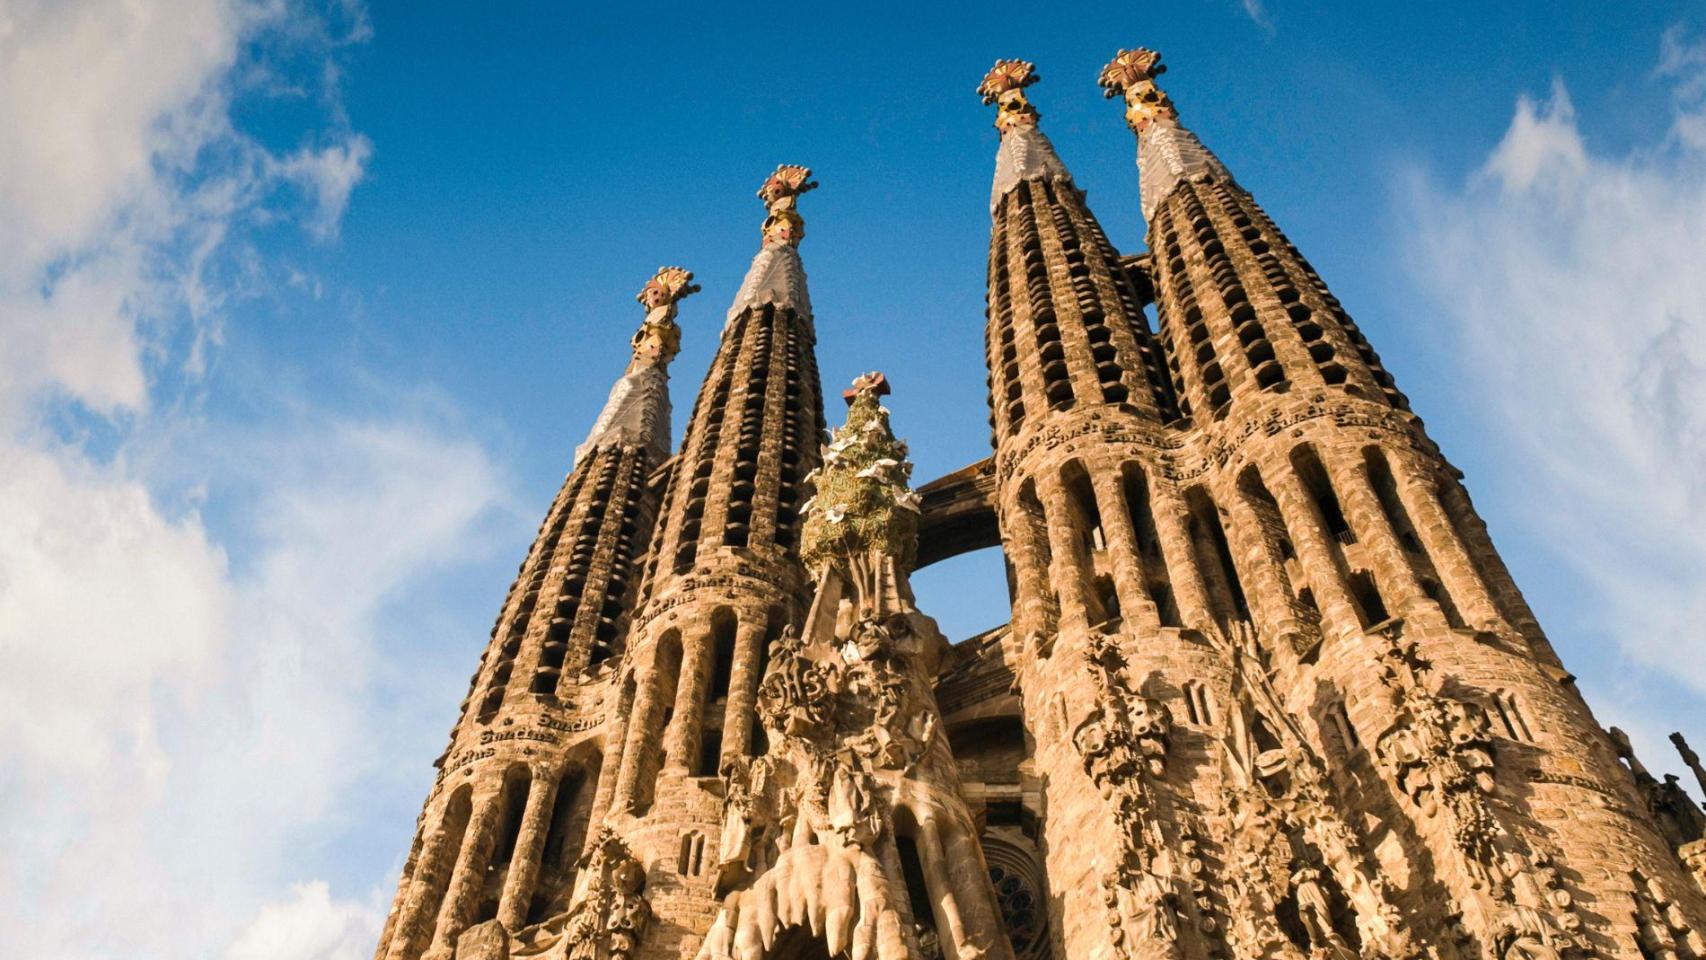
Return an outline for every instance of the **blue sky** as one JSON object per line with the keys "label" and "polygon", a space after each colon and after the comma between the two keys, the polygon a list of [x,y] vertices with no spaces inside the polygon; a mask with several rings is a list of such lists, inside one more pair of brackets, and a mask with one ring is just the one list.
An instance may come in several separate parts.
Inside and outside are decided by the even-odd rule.
{"label": "blue sky", "polygon": [[[0,609],[0,694],[24,732],[0,749],[0,899],[29,906],[0,925],[21,956],[340,958],[368,956],[436,757],[512,571],[626,355],[638,288],[660,263],[687,265],[705,289],[683,306],[684,350],[674,366],[678,430],[759,233],[758,183],[779,162],[810,164],[824,186],[801,203],[826,393],[871,367],[886,371],[921,482],[989,454],[980,342],[994,129],[972,90],[997,56],[1035,60],[1043,124],[1117,246],[1140,249],[1133,139],[1094,75],[1122,45],[1161,49],[1179,111],[1303,249],[1369,335],[1468,484],[1516,576],[1604,722],[1626,725],[1652,766],[1675,767],[1662,734],[1681,725],[1706,742],[1706,508],[1706,43],[1706,10],[1698,4],[1419,4],[1241,3],[755,8],[416,5],[183,0],[168,8],[20,0],[0,5],[0,187]],[[986,552],[920,573],[921,602],[957,637],[1005,619],[998,557]]]}

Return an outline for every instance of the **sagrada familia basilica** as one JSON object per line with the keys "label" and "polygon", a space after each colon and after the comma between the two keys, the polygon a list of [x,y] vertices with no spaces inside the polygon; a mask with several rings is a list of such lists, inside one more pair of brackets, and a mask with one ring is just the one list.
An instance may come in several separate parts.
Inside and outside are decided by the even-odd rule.
{"label": "sagrada familia basilica", "polygon": [[[667,367],[679,347],[678,304],[698,289],[685,269],[665,267],[644,286],[632,360],[582,446],[500,611],[423,810],[375,960],[1354,960],[1706,960],[1706,815],[1673,778],[1650,775],[1617,729],[1601,729],[1505,568],[1463,486],[1340,301],[1157,87],[1158,55],[1122,50],[1099,76],[1135,131],[1147,253],[1117,252],[1038,123],[1031,63],[998,61],[977,91],[996,108],[986,340],[993,456],[915,489],[874,373],[852,383],[843,425],[826,434],[798,203],[815,185],[805,167],[781,166],[764,182],[762,243],[732,305],[679,448],[671,443]],[[1010,623],[952,644],[915,602],[908,575],[922,565],[998,544],[1007,559]],[[1706,787],[1706,771],[1677,735],[1683,756]]]}

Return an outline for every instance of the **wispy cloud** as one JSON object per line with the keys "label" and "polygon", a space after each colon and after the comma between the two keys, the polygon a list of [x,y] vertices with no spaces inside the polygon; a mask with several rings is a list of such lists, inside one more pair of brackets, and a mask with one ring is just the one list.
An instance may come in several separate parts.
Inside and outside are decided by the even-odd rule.
{"label": "wispy cloud", "polygon": [[[1460,187],[1422,180],[1414,188],[1410,213],[1422,254],[1414,263],[1419,287],[1436,295],[1448,334],[1470,366],[1470,404],[1485,409],[1514,448],[1508,459],[1528,484],[1526,524],[1588,585],[1603,616],[1586,630],[1615,638],[1629,660],[1660,670],[1699,694],[1706,691],[1706,664],[1697,655],[1706,618],[1706,269],[1706,47],[1673,30],[1663,38],[1656,75],[1675,94],[1672,122],[1654,141],[1614,155],[1593,143],[1593,118],[1580,117],[1561,78],[1544,99],[1519,98],[1510,127],[1477,174]],[[1649,712],[1640,725],[1656,726]],[[1661,742],[1647,749],[1668,754]]]}
{"label": "wispy cloud", "polygon": [[1239,0],[1242,10],[1254,23],[1270,34],[1274,33],[1274,26],[1265,7],[1263,0]]}

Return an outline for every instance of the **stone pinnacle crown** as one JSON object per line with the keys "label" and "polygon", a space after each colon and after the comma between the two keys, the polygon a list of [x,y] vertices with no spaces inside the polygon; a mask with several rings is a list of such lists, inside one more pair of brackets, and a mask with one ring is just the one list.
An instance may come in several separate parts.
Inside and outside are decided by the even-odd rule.
{"label": "stone pinnacle crown", "polygon": [[816,494],[802,509],[806,517],[800,554],[810,569],[819,570],[826,564],[844,566],[873,551],[894,558],[903,569],[911,566],[915,556],[917,525],[922,500],[908,485],[912,469],[906,444],[895,436],[889,424],[889,413],[879,401],[891,391],[885,376],[875,371],[858,376],[844,395],[849,407],[846,423],[834,431],[830,443],[824,447],[822,466],[811,475]]}
{"label": "stone pinnacle crown", "polygon": [[1035,127],[1041,115],[1023,93],[1024,89],[1041,79],[1032,62],[1014,59],[997,60],[977,89],[984,103],[998,105],[994,126],[1003,133],[1021,127]]}
{"label": "stone pinnacle crown", "polygon": [[680,331],[675,321],[679,301],[701,289],[693,282],[693,273],[679,266],[667,266],[660,268],[636,296],[636,300],[648,309],[647,316],[631,341],[637,361],[642,359],[666,363],[679,353]]}
{"label": "stone pinnacle crown", "polygon": [[661,267],[635,297],[648,313],[632,339],[633,356],[624,375],[614,385],[586,440],[574,451],[577,464],[594,451],[611,444],[643,447],[658,463],[670,454],[670,408],[667,365],[679,352],[681,331],[675,320],[678,302],[699,290],[690,271],[678,266]]}
{"label": "stone pinnacle crown", "polygon": [[1123,96],[1127,104],[1126,117],[1128,123],[1135,132],[1141,133],[1158,118],[1177,120],[1177,112],[1169,97],[1155,83],[1155,78],[1166,71],[1159,53],[1142,47],[1131,50],[1121,50],[1101,71],[1098,80],[1108,98]]}
{"label": "stone pinnacle crown", "polygon": [[1190,131],[1178,122],[1178,114],[1170,98],[1153,81],[1166,70],[1158,53],[1144,48],[1120,51],[1103,69],[1098,78],[1109,99],[1122,96],[1126,104],[1125,119],[1138,138],[1138,164],[1140,176],[1140,208],[1146,221],[1151,219],[1157,206],[1171,194],[1180,182],[1212,180],[1232,182],[1232,177],[1220,160]]}
{"label": "stone pinnacle crown", "polygon": [[1022,91],[1041,78],[1030,61],[1005,59],[997,61],[979,85],[978,92],[985,104],[996,104],[998,108],[994,125],[1000,133],[990,205],[992,217],[1002,198],[1023,182],[1031,179],[1070,183],[1071,177],[1047,138],[1038,127],[1039,112],[1030,103]]}
{"label": "stone pinnacle crown", "polygon": [[766,204],[768,215],[762,227],[765,244],[778,243],[796,246],[804,236],[804,222],[797,211],[797,200],[800,195],[818,187],[818,182],[811,180],[811,170],[807,167],[783,164],[778,166],[758,191],[758,195]]}

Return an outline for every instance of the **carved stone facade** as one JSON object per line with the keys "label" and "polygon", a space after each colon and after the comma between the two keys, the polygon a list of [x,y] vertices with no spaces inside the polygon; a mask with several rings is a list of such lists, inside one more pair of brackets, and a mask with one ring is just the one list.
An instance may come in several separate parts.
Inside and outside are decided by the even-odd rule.
{"label": "carved stone facade", "polygon": [[[1503,565],[1460,482],[1358,328],[1305,259],[1179,116],[1153,51],[1121,51],[1099,77],[1134,129],[1148,253],[1124,255],[1112,246],[1040,125],[1031,63],[1000,60],[977,90],[997,111],[986,335],[993,456],[913,491],[907,450],[890,429],[880,373],[854,382],[845,424],[828,436],[814,355],[815,324],[799,249],[811,170],[783,165],[764,182],[761,246],[732,303],[680,446],[670,455],[667,366],[678,346],[677,302],[697,289],[685,269],[665,268],[645,287],[633,362],[613,390],[506,599],[426,803],[377,958],[640,960],[1007,960],[1425,960],[1706,959],[1706,813],[1675,777],[1653,777],[1618,730],[1601,730]],[[916,565],[999,544],[1008,559],[1011,621],[954,644],[915,603],[908,579]],[[1677,748],[1706,789],[1706,771],[1678,734]]]}

